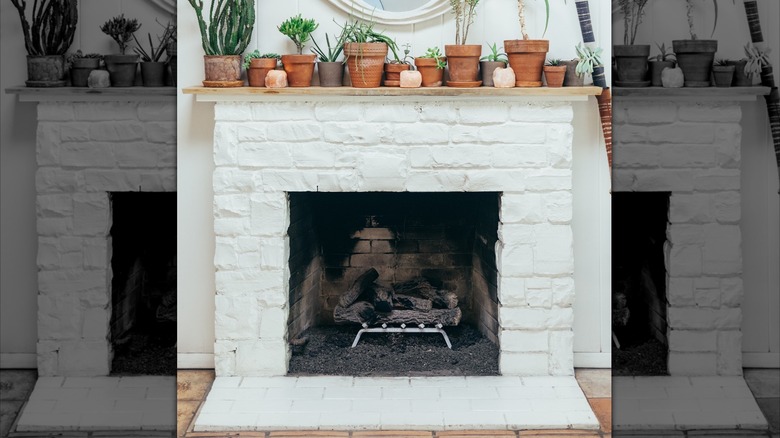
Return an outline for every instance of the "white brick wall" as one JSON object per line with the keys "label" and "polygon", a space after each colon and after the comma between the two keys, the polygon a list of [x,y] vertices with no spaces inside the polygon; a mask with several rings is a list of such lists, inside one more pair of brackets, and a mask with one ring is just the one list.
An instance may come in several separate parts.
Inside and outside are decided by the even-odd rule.
{"label": "white brick wall", "polygon": [[38,169],[36,174],[39,284],[38,307],[38,371],[40,376],[108,376],[111,360],[109,335],[111,279],[109,231],[111,222],[108,192],[127,191],[176,191],[175,98],[169,102],[94,102],[63,101],[38,103],[37,153]]}
{"label": "white brick wall", "polygon": [[671,98],[667,100],[633,100],[627,97],[616,97],[614,107],[614,131],[615,135],[613,185],[613,191],[671,191],[666,253],[669,338],[669,372],[673,375],[741,375],[741,322],[742,270],[740,222],[740,184],[741,108],[739,102],[723,101],[699,101],[682,98]]}
{"label": "white brick wall", "polygon": [[215,106],[214,171],[214,209],[216,244],[216,371],[219,376],[285,375],[290,352],[287,343],[288,284],[287,191],[359,192],[372,191],[502,191],[497,253],[500,279],[501,373],[507,375],[573,375],[573,311],[574,293],[572,235],[572,108],[569,102],[463,102],[360,103],[343,101],[250,103],[218,102]]}

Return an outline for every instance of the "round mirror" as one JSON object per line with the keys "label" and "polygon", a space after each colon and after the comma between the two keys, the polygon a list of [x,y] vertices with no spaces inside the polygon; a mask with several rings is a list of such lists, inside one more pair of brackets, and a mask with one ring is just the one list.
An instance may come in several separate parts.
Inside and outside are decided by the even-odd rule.
{"label": "round mirror", "polygon": [[450,7],[448,0],[328,0],[334,5],[348,14],[364,20],[373,20],[374,22],[391,25],[401,25],[417,23],[439,16],[448,11]]}

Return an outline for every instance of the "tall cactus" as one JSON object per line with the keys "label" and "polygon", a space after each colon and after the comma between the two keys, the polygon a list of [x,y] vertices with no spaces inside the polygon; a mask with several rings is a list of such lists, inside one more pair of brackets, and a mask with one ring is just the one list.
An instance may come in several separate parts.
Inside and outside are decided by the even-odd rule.
{"label": "tall cactus", "polygon": [[246,49],[250,40],[255,20],[255,7],[254,0],[211,0],[208,25],[204,20],[203,13],[203,0],[188,0],[196,14],[202,39],[202,46],[206,55],[241,55]]}
{"label": "tall cactus", "polygon": [[66,53],[73,41],[78,20],[78,13],[77,0],[35,0],[32,11],[32,26],[26,18],[26,0],[10,0],[19,13],[25,41],[25,48],[28,54],[32,56],[61,55]]}

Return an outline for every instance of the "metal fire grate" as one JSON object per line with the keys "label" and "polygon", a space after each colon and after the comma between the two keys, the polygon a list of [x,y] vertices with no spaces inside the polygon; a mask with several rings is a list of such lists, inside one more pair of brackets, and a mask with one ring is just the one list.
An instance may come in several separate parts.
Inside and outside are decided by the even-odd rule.
{"label": "metal fire grate", "polygon": [[367,323],[362,324],[363,329],[359,330],[351,347],[354,348],[358,343],[363,333],[415,333],[419,334],[424,333],[440,333],[443,337],[449,349],[453,349],[447,334],[442,328],[442,324],[436,324],[434,328],[426,328],[424,324],[420,324],[416,327],[407,327],[406,324],[401,324],[400,327],[388,327],[387,324],[383,324],[379,327],[369,328]]}

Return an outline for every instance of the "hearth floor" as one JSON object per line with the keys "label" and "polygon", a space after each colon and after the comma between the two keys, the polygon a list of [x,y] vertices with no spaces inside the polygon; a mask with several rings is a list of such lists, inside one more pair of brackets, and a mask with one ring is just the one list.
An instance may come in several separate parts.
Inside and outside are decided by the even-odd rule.
{"label": "hearth floor", "polygon": [[688,431],[705,429],[730,430],[767,430],[768,424],[745,380],[741,377],[689,377],[653,376],[651,377],[613,377],[612,388],[613,400],[620,400],[613,405],[613,428],[615,432],[638,430]]}
{"label": "hearth floor", "polygon": [[79,432],[108,431],[143,431],[170,432],[175,430],[176,394],[176,379],[172,376],[130,376],[126,377],[39,377],[31,394],[20,414],[14,432],[74,431]]}
{"label": "hearth floor", "polygon": [[193,432],[216,432],[283,430],[467,430],[481,429],[502,430],[541,429],[575,429],[598,430],[599,423],[574,377],[513,377],[493,376],[477,377],[399,377],[292,376],[288,377],[217,377],[194,422]]}

